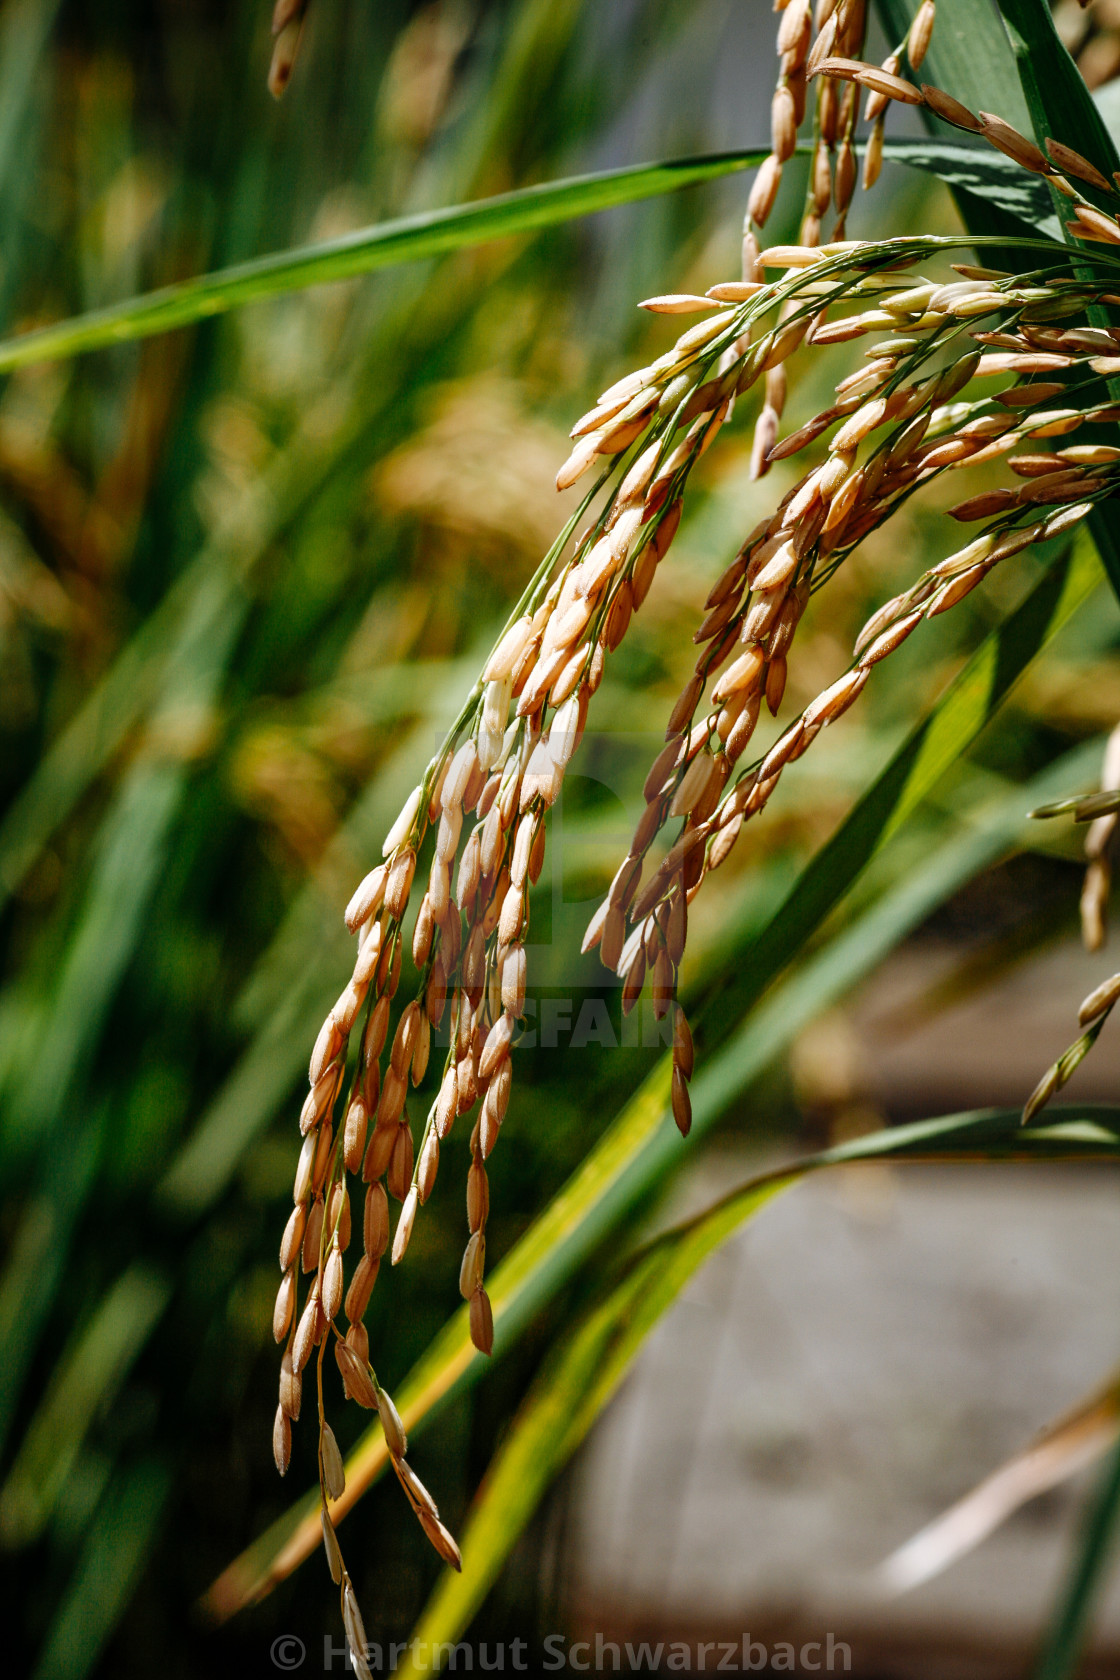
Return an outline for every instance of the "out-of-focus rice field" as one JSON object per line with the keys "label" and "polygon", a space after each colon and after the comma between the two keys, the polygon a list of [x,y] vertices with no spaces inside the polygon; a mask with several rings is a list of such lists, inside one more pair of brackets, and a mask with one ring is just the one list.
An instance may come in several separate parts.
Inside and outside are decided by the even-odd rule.
{"label": "out-of-focus rice field", "polygon": [[[669,327],[634,310],[639,298],[737,276],[745,174],[580,221],[255,305],[185,330],[18,372],[0,381],[0,1526],[10,1671],[42,1679],[268,1673],[272,1639],[295,1628],[313,1652],[340,1634],[332,1588],[318,1556],[262,1603],[216,1631],[196,1607],[209,1582],[316,1477],[310,1430],[281,1485],[269,1449],[277,1363],[270,1322],[307,1054],[351,964],[340,913],[532,570],[575,503],[553,487],[570,426],[606,384],[671,343]],[[7,334],[189,275],[402,215],[600,167],[767,142],[773,20],[768,8],[709,0],[494,0],[316,0],[286,99],[267,95],[268,9],[254,0],[12,0],[0,10],[0,314]],[[597,699],[594,734],[565,791],[562,832],[536,924],[538,992],[571,1012],[601,996],[612,1028],[578,1044],[563,1029],[520,1057],[515,1103],[493,1164],[492,1265],[573,1170],[653,1062],[655,1048],[620,1043],[618,992],[578,941],[616,866],[664,718],[692,665],[696,606],[742,540],[795,477],[794,462],[749,480],[752,396],[704,463],[679,539]],[[806,859],[980,639],[1041,573],[1029,553],[885,665],[858,708],[804,761],[696,909],[684,980],[697,991],[720,974],[728,929],[761,925]],[[1117,721],[1117,606],[1102,585],[880,860],[858,898],[904,876],[970,813]],[[1051,824],[925,930],[955,952],[922,1002],[932,1016],[1074,933],[1080,835]],[[927,1109],[869,1084],[837,1085],[807,1039],[792,1064],[780,1057],[696,1150],[707,1171],[730,1145],[783,1154]],[[480,1382],[456,1395],[415,1443],[415,1462],[456,1528],[553,1331],[602,1268],[594,1254]],[[934,490],[865,547],[809,611],[789,679],[793,705],[839,675],[866,614],[945,550],[938,514],[956,492]],[[405,1264],[379,1284],[366,1322],[393,1388],[456,1306],[466,1136],[449,1139],[439,1185]],[[347,1554],[372,1638],[405,1640],[438,1570],[396,1487],[375,1486],[346,1526]],[[548,1624],[556,1525],[531,1525],[480,1614],[495,1637]],[[949,195],[929,177],[888,166],[873,213],[898,232],[958,227]],[[791,368],[790,428],[821,406],[846,363],[837,351]],[[802,194],[794,169],[768,234],[793,237]],[[1024,1048],[1023,1096],[1064,1036]]]}

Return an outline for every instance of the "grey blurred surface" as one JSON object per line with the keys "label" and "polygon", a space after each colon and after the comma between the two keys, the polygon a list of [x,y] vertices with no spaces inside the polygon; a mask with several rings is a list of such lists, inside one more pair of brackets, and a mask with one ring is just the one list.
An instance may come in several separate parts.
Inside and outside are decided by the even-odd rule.
{"label": "grey blurred surface", "polygon": [[[830,1632],[852,1643],[855,1673],[939,1676],[1023,1675],[1065,1565],[1087,1478],[1030,1504],[970,1557],[904,1598],[884,1603],[868,1579],[878,1562],[1104,1378],[1120,1358],[1120,1186],[1114,1169],[867,1167],[813,1179],[779,1198],[718,1253],[656,1330],[628,1381],[586,1447],[575,1476],[568,1543],[569,1611],[577,1627],[630,1638],[818,1639]],[[688,1198],[703,1203],[748,1175],[755,1162],[729,1155],[708,1159]],[[1119,1581],[1108,1596],[1094,1673],[1120,1673]]]}
{"label": "grey blurred surface", "polygon": [[[1046,1067],[1078,1036],[1077,1009],[1083,997],[1120,966],[1120,950],[1115,945],[1091,955],[1071,936],[1000,976],[994,983],[935,1010],[925,1001],[953,970],[962,953],[953,944],[924,941],[895,953],[863,991],[849,1015],[857,1061],[857,1079],[884,1112],[895,1118],[934,1114],[984,1106],[1017,1106],[1023,1102]],[[1060,1099],[1111,1102],[1120,1098],[1120,1021],[1114,1016]]]}

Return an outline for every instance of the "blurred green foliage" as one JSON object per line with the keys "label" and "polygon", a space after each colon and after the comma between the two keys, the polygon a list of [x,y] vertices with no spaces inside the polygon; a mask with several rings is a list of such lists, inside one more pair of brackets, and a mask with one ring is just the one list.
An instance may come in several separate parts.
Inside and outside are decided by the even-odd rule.
{"label": "blurred green foliage", "polygon": [[[269,1326],[305,1056],[349,968],[339,912],[476,670],[480,652],[572,504],[551,489],[568,426],[604,383],[667,343],[666,327],[635,318],[635,299],[736,271],[740,186],[732,180],[537,235],[277,300],[196,329],[9,376],[0,394],[0,1423],[0,1542],[15,1621],[13,1672],[53,1676],[263,1672],[276,1633],[340,1637],[326,1575],[313,1566],[216,1637],[191,1610],[212,1576],[289,1502],[268,1452],[277,1360]],[[268,8],[197,0],[13,0],[0,16],[0,306],[6,330],[76,313],[192,273],[384,219],[595,167],[723,144],[722,113],[705,102],[730,36],[722,5],[649,0],[614,9],[571,0],[319,2],[285,103],[267,97]],[[706,466],[680,541],[597,700],[599,730],[568,789],[543,992],[618,1000],[577,946],[586,910],[608,880],[655,735],[691,662],[682,629],[728,555],[791,478],[748,481],[749,406]],[[790,879],[980,636],[1039,573],[1031,557],[894,659],[859,710],[783,787],[772,816],[720,878],[744,927],[762,926]],[[966,808],[1116,719],[1115,607],[1098,595],[899,847],[884,860],[885,881]],[[527,1053],[493,1175],[492,1253],[505,1252],[652,1064],[653,1050],[560,1047]],[[367,1321],[381,1374],[394,1387],[454,1305],[467,1139],[455,1139],[406,1266],[377,1289]],[[478,1388],[453,1403],[416,1453],[454,1526],[563,1312],[595,1273],[592,1263]],[[790,696],[803,700],[841,670],[855,627],[937,541],[934,498],[907,511],[833,583],[805,624]],[[437,1568],[394,1489],[374,1489],[348,1526],[347,1553],[372,1638],[405,1637]],[[537,1538],[526,1540],[485,1613],[527,1631],[539,1582]],[[893,227],[954,225],[947,198],[920,176],[894,182]],[[699,905],[689,957],[693,986],[717,960],[727,901]],[[781,1076],[751,1108],[754,1140],[801,1124]],[[792,392],[791,426],[821,402],[838,363],[821,356]],[[1044,832],[1056,874],[1076,880],[1069,836]],[[735,110],[735,144],[763,140],[761,110]],[[313,1480],[312,1444],[298,1435],[289,1484]],[[751,24],[767,53],[771,22]]]}

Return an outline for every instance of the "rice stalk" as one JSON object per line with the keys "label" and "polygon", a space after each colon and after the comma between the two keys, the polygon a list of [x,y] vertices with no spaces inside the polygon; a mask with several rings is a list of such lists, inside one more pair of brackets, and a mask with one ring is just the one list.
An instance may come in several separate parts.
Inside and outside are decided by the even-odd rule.
{"label": "rice stalk", "polygon": [[[407,1462],[404,1429],[372,1366],[363,1319],[385,1255],[403,1262],[452,1125],[474,1112],[467,1186],[468,1236],[459,1277],[475,1347],[491,1352],[494,1320],[486,1289],[487,1165],[511,1103],[513,1043],[525,1011],[530,893],[544,866],[548,812],[559,796],[610,656],[622,643],[676,534],[691,473],[749,390],[764,388],[752,453],[755,476],[831,434],[826,450],[746,539],[706,599],[695,670],[669,715],[665,745],[645,780],[646,810],[585,940],[622,979],[622,1010],[631,1010],[649,980],[655,1015],[672,1018],[672,1111],[682,1135],[690,1130],[694,1044],[676,995],[692,900],[772,796],[785,769],[859,699],[875,668],[927,621],[959,604],[1001,561],[1071,529],[1120,488],[1120,448],[1060,443],[1085,423],[1120,420],[1106,384],[1120,369],[1120,328],[1073,325],[1091,308],[1120,306],[1120,223],[1086,201],[1076,182],[1101,187],[1086,159],[1063,143],[1043,152],[1003,121],[901,78],[903,56],[918,70],[933,26],[932,0],[921,7],[900,49],[880,67],[858,61],[866,22],[862,0],[823,1],[814,22],[807,0],[789,0],[782,10],[771,153],[752,189],[740,279],[645,300],[654,314],[697,316],[666,353],[612,385],[572,429],[573,449],[556,476],[561,491],[590,475],[591,488],[542,561],[449,732],[387,834],[381,859],[359,883],[344,916],[357,945],[353,973],[324,1022],[313,1051],[273,1330],[284,1347],[274,1441],[278,1469],[286,1471],[305,1372],[315,1349],[323,1539],[358,1667],[361,1623],[329,1512],[342,1472],[324,1410],[322,1368],[330,1339],[346,1396],[379,1413],[396,1476],[429,1541],[456,1568],[458,1548]],[[1078,252],[1039,238],[1013,242],[1034,266],[1019,274],[962,264],[949,285],[924,278],[918,265],[967,242],[938,236],[851,242],[842,236],[855,181],[853,144],[861,89],[872,128],[863,178],[871,186],[889,102],[923,104],[1055,185],[1070,203]],[[960,500],[950,514],[980,533],[901,590],[863,628],[847,671],[799,712],[764,755],[738,769],[765,706],[778,715],[798,626],[809,602],[860,544],[936,476],[1005,457],[1014,483]],[[871,337],[864,365],[838,383],[834,402],[788,438],[779,439],[788,358],[813,347]],[[794,143],[810,79],[817,79],[816,146],[800,243],[763,249],[758,240]],[[1120,976],[1083,1005],[1085,1033],[1027,1105],[1028,1119],[1069,1075],[1120,996]],[[448,1041],[436,1093],[417,1131],[407,1110],[446,1019]],[[346,1282],[351,1179],[364,1187],[362,1254]],[[418,895],[405,1000],[398,1004],[413,888]],[[655,842],[675,823],[664,856],[642,881]],[[821,243],[821,218],[832,208],[833,238]],[[988,379],[1014,382],[989,396]]]}

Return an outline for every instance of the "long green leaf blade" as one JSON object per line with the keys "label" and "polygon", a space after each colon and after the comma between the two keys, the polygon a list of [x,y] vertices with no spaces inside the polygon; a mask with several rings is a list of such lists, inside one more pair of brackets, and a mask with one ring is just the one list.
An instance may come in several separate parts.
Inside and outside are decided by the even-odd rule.
{"label": "long green leaf blade", "polygon": [[54,1618],[34,1674],[34,1680],[81,1680],[94,1666],[148,1560],[171,1485],[171,1477],[165,1465],[147,1458],[124,1474],[103,1503],[83,1549],[73,1580]]}
{"label": "long green leaf blade", "polygon": [[1056,29],[1050,7],[1041,0],[997,0],[1015,57],[1025,98],[1040,146],[1049,136],[1077,149],[1108,177],[1120,164],[1120,157],[1103,118],[1085,82]]}
{"label": "long green leaf blade", "polygon": [[[314,285],[351,278],[404,263],[431,259],[468,246],[521,235],[755,167],[766,155],[765,147],[647,164],[542,184],[471,203],[392,220],[327,241],[265,256],[194,278],[0,341],[0,373],[27,364],[57,360],[187,326],[244,305]],[[889,159],[936,174],[949,184],[988,201],[1017,222],[1019,231],[1058,233],[1045,190],[1004,157],[947,138],[932,147],[913,142],[889,142],[884,151]]]}
{"label": "long green leaf blade", "polygon": [[[1107,176],[1117,165],[1114,146],[1102,116],[1054,28],[1049,9],[1041,0],[1000,0],[1000,10],[968,0],[939,0],[936,30],[922,73],[973,110],[992,110],[1026,134],[1033,129],[1040,146],[1051,136],[1084,152]],[[963,220],[971,232],[981,235],[1009,234],[1018,226],[988,197],[968,191],[962,186],[953,186]],[[1090,514],[1089,525],[1114,591],[1120,599],[1120,544],[1110,512],[1102,506]],[[902,40],[920,0],[878,0],[879,13],[891,38]],[[1059,236],[1068,241],[1060,196],[1050,194],[1058,212]],[[945,126],[927,114],[927,127],[939,135]],[[1010,251],[1000,260],[1015,266]]]}
{"label": "long green leaf blade", "polygon": [[7,179],[26,118],[27,106],[35,85],[36,75],[60,6],[60,0],[12,0],[4,9],[0,30],[0,179]]}
{"label": "long green leaf blade", "polygon": [[1044,181],[1025,172],[1009,158],[989,148],[957,139],[933,137],[917,141],[892,141],[885,146],[884,154],[889,160],[933,174],[951,188],[981,200],[1012,217],[1032,231],[1041,232],[1057,239],[1062,237],[1060,224]]}
{"label": "long green leaf blade", "polygon": [[[1041,0],[998,0],[1037,141],[1042,148],[1050,136],[1080,151],[1108,177],[1120,167],[1120,155],[1101,113],[1055,27],[1049,6]],[[1114,511],[1106,503],[1095,508],[1089,521],[1114,590],[1120,599],[1120,536]],[[1085,193],[1111,211],[1115,206],[1091,184],[1080,183]],[[1054,188],[1051,193],[1060,215],[1062,237],[1073,243],[1062,212],[1064,201]],[[1097,326],[1111,326],[1107,311],[1098,307],[1088,311],[1090,321]],[[1113,378],[1105,382],[1113,399],[1120,399],[1120,382]],[[1107,427],[1105,435],[1114,436],[1115,427]]]}
{"label": "long green leaf blade", "polygon": [[756,166],[766,156],[767,148],[753,149],[645,164],[533,186],[474,202],[393,220],[326,241],[248,261],[0,342],[0,373],[29,363],[53,360],[188,325],[251,302],[304,287],[366,274],[381,268],[440,256],[463,247],[520,235],[625,204],[658,196]]}
{"label": "long green leaf blade", "polygon": [[[972,0],[938,0],[936,22],[930,47],[922,68],[922,78],[936,84],[976,110],[981,104],[1021,129],[1030,119],[1006,35],[995,7]],[[892,44],[903,40],[921,0],[876,0],[876,9]],[[945,133],[944,125],[938,125],[938,133]]]}
{"label": "long green leaf blade", "polygon": [[35,773],[7,809],[0,824],[0,907],[17,890],[50,838],[155,699],[161,677],[166,684],[182,683],[184,671],[232,622],[243,617],[249,602],[235,579],[212,561],[225,557],[215,544],[184,572],[124,649],[77,713],[43,754]]}
{"label": "long green leaf blade", "polygon": [[1035,1680],[1074,1680],[1091,1628],[1091,1618],[1109,1565],[1113,1560],[1120,1523],[1120,1445],[1113,1452],[1091,1498],[1069,1575],[1056,1605],[1054,1617],[1035,1672]]}
{"label": "long green leaf blade", "polygon": [[97,1410],[110,1402],[136,1356],[165,1309],[171,1291],[167,1279],[144,1265],[134,1265],[122,1274],[56,1367],[48,1393],[30,1426],[0,1496],[0,1533],[8,1547],[23,1546],[38,1538],[59,1497]]}

